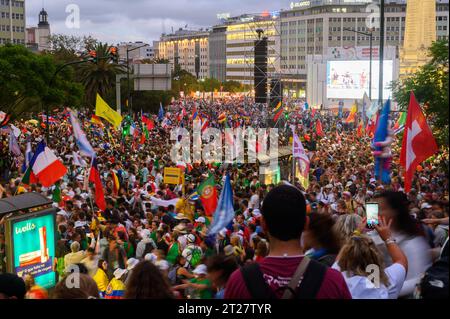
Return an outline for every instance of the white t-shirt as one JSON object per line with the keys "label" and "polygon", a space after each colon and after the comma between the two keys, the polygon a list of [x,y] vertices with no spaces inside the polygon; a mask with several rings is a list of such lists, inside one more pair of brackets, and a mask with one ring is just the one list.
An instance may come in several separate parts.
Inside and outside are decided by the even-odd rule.
{"label": "white t-shirt", "polygon": [[253,209],[259,209],[259,196],[257,194],[253,194],[250,199],[249,203],[248,208]]}
{"label": "white t-shirt", "polygon": [[[390,285],[387,287],[380,283],[378,289],[373,282],[367,277],[357,275],[351,276],[346,272],[341,272],[346,282],[353,299],[397,299],[399,295],[406,277],[406,269],[400,264],[397,263],[385,268],[385,273],[388,278]],[[336,261],[331,268],[341,271]],[[375,275],[375,271],[368,271],[368,275]]]}

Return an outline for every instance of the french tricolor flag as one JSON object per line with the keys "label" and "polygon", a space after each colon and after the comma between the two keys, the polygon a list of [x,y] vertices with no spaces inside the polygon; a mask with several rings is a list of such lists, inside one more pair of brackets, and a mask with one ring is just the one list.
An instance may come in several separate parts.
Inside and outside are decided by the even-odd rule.
{"label": "french tricolor flag", "polygon": [[22,180],[22,183],[29,185],[33,183],[39,183],[46,187],[50,187],[63,177],[67,172],[67,168],[63,164],[56,156],[52,150],[47,147],[44,141],[43,141],[38,144],[35,154],[33,156]]}

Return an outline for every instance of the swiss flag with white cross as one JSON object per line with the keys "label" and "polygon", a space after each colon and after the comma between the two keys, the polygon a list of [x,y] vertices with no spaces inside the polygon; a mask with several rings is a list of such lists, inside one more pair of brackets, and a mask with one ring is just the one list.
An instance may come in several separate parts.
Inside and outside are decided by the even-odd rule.
{"label": "swiss flag with white cross", "polygon": [[402,148],[400,158],[400,163],[405,169],[404,181],[405,185],[405,192],[408,193],[411,189],[412,179],[418,165],[438,151],[438,147],[435,139],[429,127],[413,92],[411,92],[409,105],[402,144]]}

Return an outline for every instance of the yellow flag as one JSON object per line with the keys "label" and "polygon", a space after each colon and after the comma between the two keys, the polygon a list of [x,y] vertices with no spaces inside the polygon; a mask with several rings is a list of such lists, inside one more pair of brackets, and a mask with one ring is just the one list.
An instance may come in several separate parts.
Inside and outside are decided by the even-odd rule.
{"label": "yellow flag", "polygon": [[102,98],[99,94],[97,94],[96,103],[96,108],[95,115],[103,118],[113,125],[116,129],[119,127],[122,121],[122,116],[117,112],[112,109]]}

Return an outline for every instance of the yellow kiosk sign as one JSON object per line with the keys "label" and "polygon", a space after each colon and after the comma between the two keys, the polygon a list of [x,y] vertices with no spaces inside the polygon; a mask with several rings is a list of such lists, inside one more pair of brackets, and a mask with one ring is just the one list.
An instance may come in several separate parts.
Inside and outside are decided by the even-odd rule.
{"label": "yellow kiosk sign", "polygon": [[165,168],[164,169],[164,183],[166,184],[170,184],[177,185],[181,183],[182,183],[182,173],[180,168],[176,167],[167,167]]}

